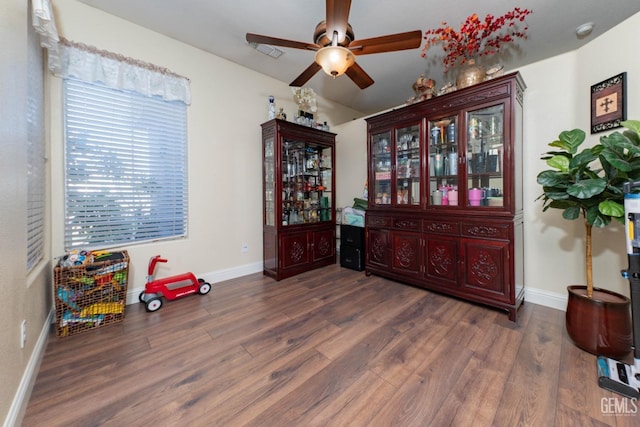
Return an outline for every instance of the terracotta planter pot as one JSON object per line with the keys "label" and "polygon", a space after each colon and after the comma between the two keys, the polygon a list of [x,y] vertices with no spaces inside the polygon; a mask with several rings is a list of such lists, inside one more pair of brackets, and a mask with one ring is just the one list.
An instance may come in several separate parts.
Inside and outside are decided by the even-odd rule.
{"label": "terracotta planter pot", "polygon": [[594,288],[593,298],[589,299],[586,295],[586,286],[575,286],[567,286],[568,294],[568,301],[566,313],[566,328],[570,337],[577,346],[584,350],[593,354],[605,356],[616,359],[620,359],[628,356],[632,349],[632,324],[630,308],[630,299],[617,293],[602,289]]}

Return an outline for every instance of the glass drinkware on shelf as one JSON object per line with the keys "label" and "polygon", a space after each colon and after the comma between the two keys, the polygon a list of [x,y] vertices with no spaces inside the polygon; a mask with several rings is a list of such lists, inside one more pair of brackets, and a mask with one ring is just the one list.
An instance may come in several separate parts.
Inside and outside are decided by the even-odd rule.
{"label": "glass drinkware on shelf", "polygon": [[440,128],[435,126],[431,129],[432,146],[433,145],[438,145],[441,143]]}
{"label": "glass drinkware on shelf", "polygon": [[435,205],[442,205],[443,199],[443,192],[440,190],[433,190],[432,195],[432,204]]}
{"label": "glass drinkware on shelf", "polygon": [[442,176],[444,173],[444,157],[442,154],[438,153],[434,155],[434,175],[437,176]]}
{"label": "glass drinkware on shelf", "polygon": [[448,191],[448,195],[449,205],[456,206],[458,205],[458,190],[454,188]]}
{"label": "glass drinkware on shelf", "polygon": [[451,143],[455,142],[456,138],[457,129],[456,128],[456,124],[457,123],[453,122],[447,126],[447,142]]}
{"label": "glass drinkware on shelf", "polygon": [[458,171],[457,172],[458,158],[457,154],[454,149],[451,150],[453,151],[448,154],[448,173],[451,175],[457,175]]}

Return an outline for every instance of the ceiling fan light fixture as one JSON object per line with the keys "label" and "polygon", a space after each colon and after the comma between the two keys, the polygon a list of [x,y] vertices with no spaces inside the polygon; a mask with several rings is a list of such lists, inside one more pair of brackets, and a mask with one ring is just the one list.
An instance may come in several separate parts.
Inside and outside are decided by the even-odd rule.
{"label": "ceiling fan light fixture", "polygon": [[335,78],[343,74],[355,61],[354,56],[350,50],[340,46],[327,46],[317,51],[315,57],[315,61],[321,66],[325,73]]}

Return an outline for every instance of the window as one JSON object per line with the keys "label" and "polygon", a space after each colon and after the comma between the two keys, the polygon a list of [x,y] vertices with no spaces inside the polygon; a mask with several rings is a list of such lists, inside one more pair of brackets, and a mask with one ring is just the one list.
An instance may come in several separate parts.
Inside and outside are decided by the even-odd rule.
{"label": "window", "polygon": [[81,248],[85,249],[110,247],[147,241],[185,236],[187,231],[187,131],[186,104],[180,101],[169,101],[72,79],[65,79],[63,84],[65,145],[65,213],[64,237],[66,249]]}

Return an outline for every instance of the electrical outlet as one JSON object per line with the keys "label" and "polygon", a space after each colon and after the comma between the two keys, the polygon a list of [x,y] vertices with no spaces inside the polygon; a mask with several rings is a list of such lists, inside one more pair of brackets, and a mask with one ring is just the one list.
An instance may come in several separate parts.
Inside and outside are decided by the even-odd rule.
{"label": "electrical outlet", "polygon": [[243,253],[247,253],[249,250],[248,245],[247,243],[243,243],[241,248],[241,252]]}
{"label": "electrical outlet", "polygon": [[26,320],[23,320],[21,323],[21,348],[24,348],[26,341],[27,337]]}

